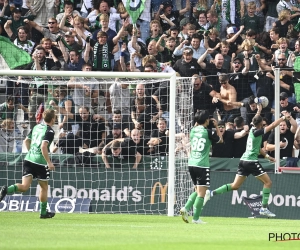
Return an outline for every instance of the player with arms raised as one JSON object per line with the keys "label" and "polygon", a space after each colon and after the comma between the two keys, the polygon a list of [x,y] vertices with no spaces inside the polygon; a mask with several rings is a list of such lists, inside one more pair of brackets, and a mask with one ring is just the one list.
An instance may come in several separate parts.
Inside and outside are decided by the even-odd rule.
{"label": "player with arms raised", "polygon": [[[214,119],[209,119],[209,114],[208,110],[201,110],[196,112],[195,117],[195,125],[192,129],[190,133],[191,148],[191,152],[190,157],[188,162],[189,170],[190,175],[194,185],[196,191],[191,194],[185,206],[186,207],[181,208],[180,213],[184,222],[188,223],[188,212],[194,204],[194,213],[192,223],[199,224],[206,223],[199,219],[203,206],[204,198],[206,191],[210,185],[210,178],[209,157],[210,149],[212,143],[219,143],[223,142],[221,134],[217,125],[217,121]],[[213,133],[212,130],[207,128],[210,123],[211,121],[216,129],[216,133]]]}
{"label": "player with arms raised", "polygon": [[8,187],[7,186],[3,186],[0,191],[0,203],[7,194],[12,194],[16,192],[26,192],[29,188],[32,182],[33,178],[37,178],[39,184],[41,188],[39,196],[41,212],[40,217],[42,219],[50,218],[54,217],[55,213],[48,212],[46,209],[47,207],[47,203],[48,181],[50,177],[49,170],[54,170],[54,166],[50,159],[48,154],[50,145],[54,138],[54,130],[50,127],[54,124],[56,116],[54,110],[46,109],[43,114],[44,124],[39,124],[34,127],[31,131],[28,136],[25,140],[25,144],[28,150],[24,161],[23,170],[22,184],[15,184]]}
{"label": "player with arms raised", "polygon": [[250,129],[247,141],[246,151],[245,151],[240,160],[236,176],[234,182],[230,184],[226,184],[212,191],[207,190],[204,200],[204,206],[212,196],[239,189],[239,188],[249,175],[251,174],[259,180],[264,183],[263,190],[262,203],[262,207],[259,211],[260,215],[264,215],[268,217],[275,217],[276,215],[268,210],[267,206],[269,198],[271,185],[272,183],[270,178],[258,160],[258,155],[261,154],[271,162],[275,162],[275,159],[271,157],[262,150],[261,147],[262,138],[263,134],[269,132],[281,123],[282,121],[292,119],[289,113],[285,112],[283,116],[268,126],[264,128],[263,125],[263,120],[261,116],[257,115],[253,117],[252,121],[253,127]]}

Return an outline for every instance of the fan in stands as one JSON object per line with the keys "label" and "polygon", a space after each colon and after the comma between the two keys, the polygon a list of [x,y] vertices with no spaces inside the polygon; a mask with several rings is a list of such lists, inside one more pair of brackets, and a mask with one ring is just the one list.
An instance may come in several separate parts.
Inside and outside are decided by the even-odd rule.
{"label": "fan in stands", "polygon": [[260,104],[261,104],[263,108],[267,107],[269,103],[269,101],[267,97],[263,96],[259,97],[258,97],[254,99],[255,103]]}

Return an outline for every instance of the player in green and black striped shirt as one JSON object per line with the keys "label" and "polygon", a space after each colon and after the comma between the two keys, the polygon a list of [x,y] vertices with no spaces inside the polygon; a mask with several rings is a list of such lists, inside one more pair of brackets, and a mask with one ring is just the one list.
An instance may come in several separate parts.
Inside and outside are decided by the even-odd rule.
{"label": "player in green and black striped shirt", "polygon": [[184,222],[188,223],[188,211],[193,205],[194,209],[194,213],[192,223],[199,224],[205,223],[199,219],[203,206],[204,198],[206,191],[210,185],[209,155],[212,142],[213,143],[217,143],[222,142],[222,137],[218,127],[216,119],[211,119],[216,129],[216,133],[213,133],[212,130],[207,128],[210,122],[209,116],[209,112],[206,110],[196,111],[195,118],[196,124],[192,129],[190,133],[191,148],[191,152],[190,157],[188,162],[189,170],[190,175],[194,185],[196,191],[191,194],[185,206],[180,211],[182,218]]}
{"label": "player in green and black striped shirt", "polygon": [[24,161],[23,170],[22,184],[17,183],[8,187],[7,186],[3,186],[0,191],[0,203],[7,194],[12,194],[16,192],[26,192],[31,185],[33,178],[37,178],[39,184],[41,188],[39,196],[41,213],[40,216],[41,219],[50,218],[54,217],[55,213],[48,212],[46,209],[47,207],[47,203],[48,181],[50,177],[49,170],[54,170],[55,168],[51,161],[48,153],[50,145],[54,138],[54,130],[50,127],[54,124],[56,117],[54,110],[46,109],[43,114],[44,124],[39,124],[34,127],[31,131],[28,136],[25,140],[25,144],[28,150],[27,154]]}
{"label": "player in green and black striped shirt", "polygon": [[253,127],[250,129],[247,141],[246,150],[242,156],[240,160],[237,172],[235,179],[233,183],[224,185],[212,191],[207,190],[204,200],[204,206],[212,196],[239,189],[239,188],[250,174],[254,176],[259,180],[264,183],[263,190],[262,203],[262,207],[260,210],[260,215],[264,215],[268,217],[275,217],[276,215],[268,210],[267,206],[269,198],[271,185],[272,183],[268,175],[258,160],[258,155],[261,154],[271,162],[275,162],[275,159],[271,157],[267,154],[261,149],[261,145],[263,134],[267,133],[279,125],[282,121],[291,119],[290,113],[285,113],[281,118],[275,121],[267,127],[263,127],[263,121],[262,117],[258,115],[254,116],[252,120]]}

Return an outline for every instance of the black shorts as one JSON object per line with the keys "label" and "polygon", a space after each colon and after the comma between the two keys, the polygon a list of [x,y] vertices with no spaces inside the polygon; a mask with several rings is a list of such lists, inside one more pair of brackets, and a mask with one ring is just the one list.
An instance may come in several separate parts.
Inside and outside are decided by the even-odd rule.
{"label": "black shorts", "polygon": [[27,176],[32,175],[34,179],[36,179],[44,181],[48,181],[50,178],[50,174],[49,169],[47,165],[39,165],[26,160],[24,161],[23,170],[23,176]]}
{"label": "black shorts", "polygon": [[248,176],[251,174],[254,176],[260,176],[266,173],[266,172],[262,166],[258,161],[246,161],[240,160],[237,172],[238,175],[243,176]]}
{"label": "black shorts", "polygon": [[189,172],[194,185],[197,186],[205,186],[209,187],[210,185],[210,170],[209,168],[205,168],[189,166]]}

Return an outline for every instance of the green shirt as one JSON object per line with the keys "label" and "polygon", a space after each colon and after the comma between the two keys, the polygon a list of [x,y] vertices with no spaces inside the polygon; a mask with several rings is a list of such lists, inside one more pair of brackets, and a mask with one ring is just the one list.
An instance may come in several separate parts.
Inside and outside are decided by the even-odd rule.
{"label": "green shirt", "polygon": [[11,119],[15,121],[17,120],[17,109],[15,106],[13,110],[9,110],[7,106],[7,103],[5,102],[1,104],[0,105],[0,118],[3,120],[7,119]]}
{"label": "green shirt", "polygon": [[261,144],[262,140],[262,136],[264,133],[264,129],[257,130],[254,127],[250,129],[246,145],[246,150],[243,155],[242,154],[241,160],[246,161],[256,161],[258,160],[258,156],[260,153]]}
{"label": "green shirt", "polygon": [[279,2],[279,0],[275,0],[277,1],[268,1],[267,4],[267,11],[266,16],[269,16],[274,18],[278,18],[278,13],[276,9],[276,7]]}
{"label": "green shirt", "polygon": [[217,142],[221,139],[219,137],[216,133],[212,135],[212,131],[202,126],[197,126],[193,128],[192,129],[190,133],[191,149],[190,159],[189,157],[188,165],[191,166],[205,168],[209,168],[209,156],[211,145],[212,143]]}
{"label": "green shirt", "polygon": [[247,30],[251,29],[255,31],[256,33],[260,33],[262,31],[260,25],[260,19],[259,17],[255,15],[252,17],[246,15],[242,18],[241,23],[241,25],[244,25],[244,34]]}
{"label": "green shirt", "polygon": [[12,23],[10,26],[11,30],[12,30],[13,34],[17,35],[18,33],[17,29],[21,26],[25,26],[27,24],[23,21],[26,19],[31,20],[29,21],[33,21],[35,19],[36,15],[31,15],[27,16],[21,16],[19,20],[14,20],[12,17],[12,19],[4,17],[5,18],[1,18],[6,21],[11,19]]}
{"label": "green shirt", "polygon": [[47,165],[47,163],[43,155],[41,150],[41,146],[43,141],[47,141],[48,143],[48,152],[49,150],[50,144],[51,144],[54,138],[54,130],[49,126],[45,124],[37,124],[31,131],[27,137],[31,140],[31,143],[29,151],[24,159],[39,165]]}

